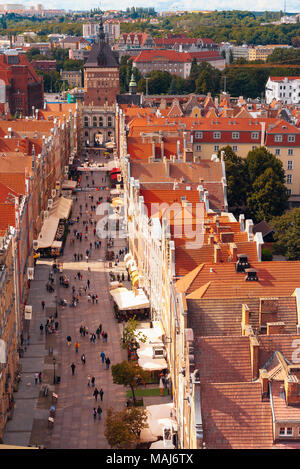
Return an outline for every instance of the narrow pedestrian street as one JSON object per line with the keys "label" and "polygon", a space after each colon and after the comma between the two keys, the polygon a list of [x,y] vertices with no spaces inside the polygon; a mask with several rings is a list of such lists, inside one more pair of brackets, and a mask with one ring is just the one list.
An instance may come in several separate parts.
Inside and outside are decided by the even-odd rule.
{"label": "narrow pedestrian street", "polygon": [[[105,259],[106,240],[97,238],[94,232],[94,224],[88,223],[91,218],[95,221],[99,219],[95,211],[90,211],[91,205],[96,205],[99,196],[105,202],[110,190],[95,190],[110,184],[106,179],[106,168],[101,171],[94,171],[92,176],[83,171],[81,183],[82,190],[73,195],[72,220],[80,215],[80,221],[69,227],[70,231],[65,246],[63,255],[57,261],[63,263],[63,272],[54,273],[55,292],[51,293],[46,291],[45,284],[52,269],[53,259],[40,259],[36,266],[35,279],[32,283],[31,288],[33,309],[36,315],[30,326],[30,344],[24,354],[22,379],[19,392],[15,394],[15,418],[8,422],[6,433],[7,443],[19,430],[15,428],[18,421],[23,422],[26,417],[26,406],[31,403],[28,418],[32,420],[32,429],[30,433],[30,422],[24,430],[29,444],[42,446],[52,449],[93,449],[109,448],[104,433],[104,422],[108,407],[112,406],[115,410],[123,407],[126,401],[124,388],[113,383],[110,367],[108,371],[101,360],[100,353],[104,352],[109,359],[112,365],[126,359],[126,352],[120,347],[121,329],[114,316],[112,301],[109,292],[109,282]],[[45,324],[50,315],[55,317],[56,305],[61,299],[66,299],[68,307],[57,306],[57,313],[58,330],[53,334],[40,333],[40,323]],[[108,336],[107,344],[103,339],[96,336],[95,343],[90,341],[90,334],[95,333],[100,324]],[[102,420],[93,419],[93,408],[100,405],[102,409]],[[48,420],[49,410],[52,403],[55,407],[54,424],[49,426]],[[104,391],[103,401],[93,398],[93,392],[96,387]],[[42,383],[35,385],[33,378],[35,372],[42,371]],[[59,281],[60,275],[65,275],[71,284],[66,289]],[[76,307],[71,307],[73,286],[79,300]],[[95,388],[88,385],[88,376],[95,377]],[[80,333],[80,326],[85,326],[89,332],[83,337]],[[83,233],[81,242],[74,234],[74,230]],[[98,296],[98,302],[87,299],[89,294]],[[54,374],[61,379],[59,384],[54,385]],[[50,393],[45,397],[42,393],[46,385]],[[74,254],[82,254],[81,261],[75,260]],[[101,240],[101,248],[95,247],[95,240]],[[76,354],[74,345],[77,340],[80,348]],[[72,376],[71,363],[75,363],[75,372]],[[82,364],[81,357],[84,353],[87,362]],[[67,344],[67,336],[72,338],[71,346]],[[58,397],[53,403],[52,395],[53,391]],[[25,440],[19,435],[20,443],[26,444]],[[35,352],[35,360],[28,359]],[[90,250],[87,262],[86,249]],[[40,304],[45,300],[45,310]],[[93,203],[88,196],[93,195]]]}

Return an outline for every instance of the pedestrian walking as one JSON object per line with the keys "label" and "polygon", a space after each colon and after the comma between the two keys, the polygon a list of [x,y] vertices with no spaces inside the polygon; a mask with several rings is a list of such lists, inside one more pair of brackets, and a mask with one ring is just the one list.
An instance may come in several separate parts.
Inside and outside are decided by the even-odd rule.
{"label": "pedestrian walking", "polygon": [[88,278],[87,283],[88,288],[90,288],[90,280]]}
{"label": "pedestrian walking", "polygon": [[109,335],[105,332],[103,336],[103,339],[106,344],[107,342],[108,336]]}
{"label": "pedestrian walking", "polygon": [[101,388],[99,392],[100,397],[101,401],[103,401],[103,397],[104,393],[103,389]]}
{"label": "pedestrian walking", "polygon": [[101,420],[102,410],[102,409],[99,405],[97,409],[98,419]]}
{"label": "pedestrian walking", "polygon": [[73,362],[71,365],[72,375],[76,374],[75,373],[75,370],[76,366]]}
{"label": "pedestrian walking", "polygon": [[75,351],[77,353],[78,353],[79,345],[78,341],[76,341],[74,345]]}
{"label": "pedestrian walking", "polygon": [[102,358],[102,360],[103,365],[105,361],[105,357],[106,357],[104,352],[102,351],[100,354],[101,360]]}
{"label": "pedestrian walking", "polygon": [[95,399],[96,402],[99,394],[99,389],[98,391],[97,387],[94,389],[93,396]]}
{"label": "pedestrian walking", "polygon": [[91,379],[89,374],[88,376],[87,380],[88,378],[87,385],[89,388],[90,386]]}
{"label": "pedestrian walking", "polygon": [[42,323],[40,325],[40,333],[43,334],[43,331],[44,327]]}
{"label": "pedestrian walking", "polygon": [[40,383],[42,383],[42,372],[40,371],[38,375],[39,384]]}
{"label": "pedestrian walking", "polygon": [[93,376],[92,375],[91,382],[92,387],[96,386],[95,385],[95,377]]}
{"label": "pedestrian walking", "polygon": [[80,334],[80,336],[83,336],[83,326],[81,325],[79,330]]}
{"label": "pedestrian walking", "polygon": [[72,341],[71,336],[67,336],[66,340],[67,338],[67,342],[68,346],[70,346]]}
{"label": "pedestrian walking", "polygon": [[109,369],[110,361],[109,357],[108,357],[105,359],[106,369]]}
{"label": "pedestrian walking", "polygon": [[100,333],[99,326],[96,331],[97,338],[100,339]]}
{"label": "pedestrian walking", "polygon": [[81,357],[82,364],[85,364],[86,363],[86,359],[84,354],[82,354]]}
{"label": "pedestrian walking", "polygon": [[102,329],[102,324],[99,324],[99,329],[101,335]]}
{"label": "pedestrian walking", "polygon": [[96,295],[95,298],[96,304],[98,304],[98,295]]}
{"label": "pedestrian walking", "polygon": [[39,376],[37,372],[34,374],[34,376],[35,386],[38,382],[38,378]]}
{"label": "pedestrian walking", "polygon": [[44,299],[41,303],[43,311],[45,308],[45,303]]}
{"label": "pedestrian walking", "polygon": [[97,413],[97,412],[96,408],[93,408],[93,415],[94,421],[96,421]]}

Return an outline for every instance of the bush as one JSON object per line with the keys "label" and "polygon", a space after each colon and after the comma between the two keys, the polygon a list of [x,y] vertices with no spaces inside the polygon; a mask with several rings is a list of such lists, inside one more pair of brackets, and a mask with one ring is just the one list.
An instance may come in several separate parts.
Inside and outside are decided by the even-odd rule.
{"label": "bush", "polygon": [[270,249],[266,248],[262,248],[262,261],[272,261],[273,257],[273,255]]}

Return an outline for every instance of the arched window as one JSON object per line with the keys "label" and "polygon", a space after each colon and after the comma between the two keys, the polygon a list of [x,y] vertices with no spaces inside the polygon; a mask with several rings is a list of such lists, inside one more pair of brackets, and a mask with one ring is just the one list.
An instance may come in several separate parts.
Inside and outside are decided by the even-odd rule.
{"label": "arched window", "polygon": [[103,127],[103,118],[101,115],[99,118],[99,127]]}

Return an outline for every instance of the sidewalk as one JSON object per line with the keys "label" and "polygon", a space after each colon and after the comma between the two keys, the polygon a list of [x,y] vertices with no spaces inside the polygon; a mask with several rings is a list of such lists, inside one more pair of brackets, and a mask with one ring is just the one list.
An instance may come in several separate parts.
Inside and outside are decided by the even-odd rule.
{"label": "sidewalk", "polygon": [[[103,261],[105,257],[104,239],[101,249],[94,249],[94,235],[89,225],[88,239],[76,240],[74,245],[69,244],[75,227],[85,234],[85,228],[81,222],[70,227],[71,232],[68,237],[63,257],[58,260],[64,262],[64,272],[70,280],[70,287],[65,289],[57,283],[56,291],[51,294],[46,291],[45,284],[48,279],[49,269],[52,264],[51,260],[40,260],[35,269],[35,280],[31,282],[31,287],[28,301],[33,307],[33,318],[30,325],[30,343],[21,360],[22,368],[22,378],[18,392],[14,394],[15,402],[14,417],[7,425],[4,437],[4,444],[33,445],[41,445],[53,449],[100,449],[109,447],[104,435],[104,424],[107,408],[112,405],[114,409],[121,409],[126,402],[125,391],[123,387],[112,382],[111,370],[106,370],[99,357],[102,350],[110,357],[111,365],[126,359],[126,352],[120,347],[121,327],[114,318],[112,301],[109,293],[108,274]],[[70,304],[72,296],[72,285],[78,291],[80,286],[85,287],[88,279],[90,280],[90,289],[80,297],[77,307],[58,307],[59,330],[53,335],[41,335],[39,327],[41,322],[45,324],[46,318],[56,310],[56,299],[65,298]],[[87,375],[95,376],[98,389],[103,388],[104,396],[101,405],[103,412],[101,421],[93,420],[92,410],[99,405],[92,395],[94,389],[87,386]],[[87,326],[90,333],[95,333],[100,323],[108,336],[108,343],[96,339],[96,344],[90,343],[89,336],[81,337],[79,333],[80,324]],[[53,428],[48,428],[48,418],[51,402],[52,390],[58,394],[58,398]],[[91,203],[86,192],[77,192],[78,201],[73,204],[72,217],[79,215],[79,206]],[[34,385],[34,372],[43,371],[43,384]],[[89,291],[99,296],[98,304],[88,303],[87,296]],[[95,171],[93,177],[96,185],[101,185],[104,173]],[[61,378],[61,383],[54,386],[53,381],[54,372],[53,356],[56,359],[55,374]],[[88,263],[85,260],[85,252],[91,241],[93,245]],[[45,384],[49,387],[49,397],[44,397],[40,391]],[[84,261],[74,261],[74,253],[82,252]],[[74,350],[74,343],[77,339],[80,345],[78,355]],[[76,366],[75,375],[72,376],[70,365],[73,361]],[[72,338],[72,345],[68,348],[66,338],[69,334]],[[82,365],[80,357],[83,352],[86,356],[86,364]],[[82,281],[74,278],[78,271],[84,276]],[[93,193],[105,197],[109,192],[99,191]],[[46,310],[42,311],[41,300],[46,301]],[[83,173],[82,185],[88,183]],[[53,355],[48,354],[49,347],[53,347]],[[83,219],[90,217],[83,212]],[[57,273],[56,278],[61,274]]]}

